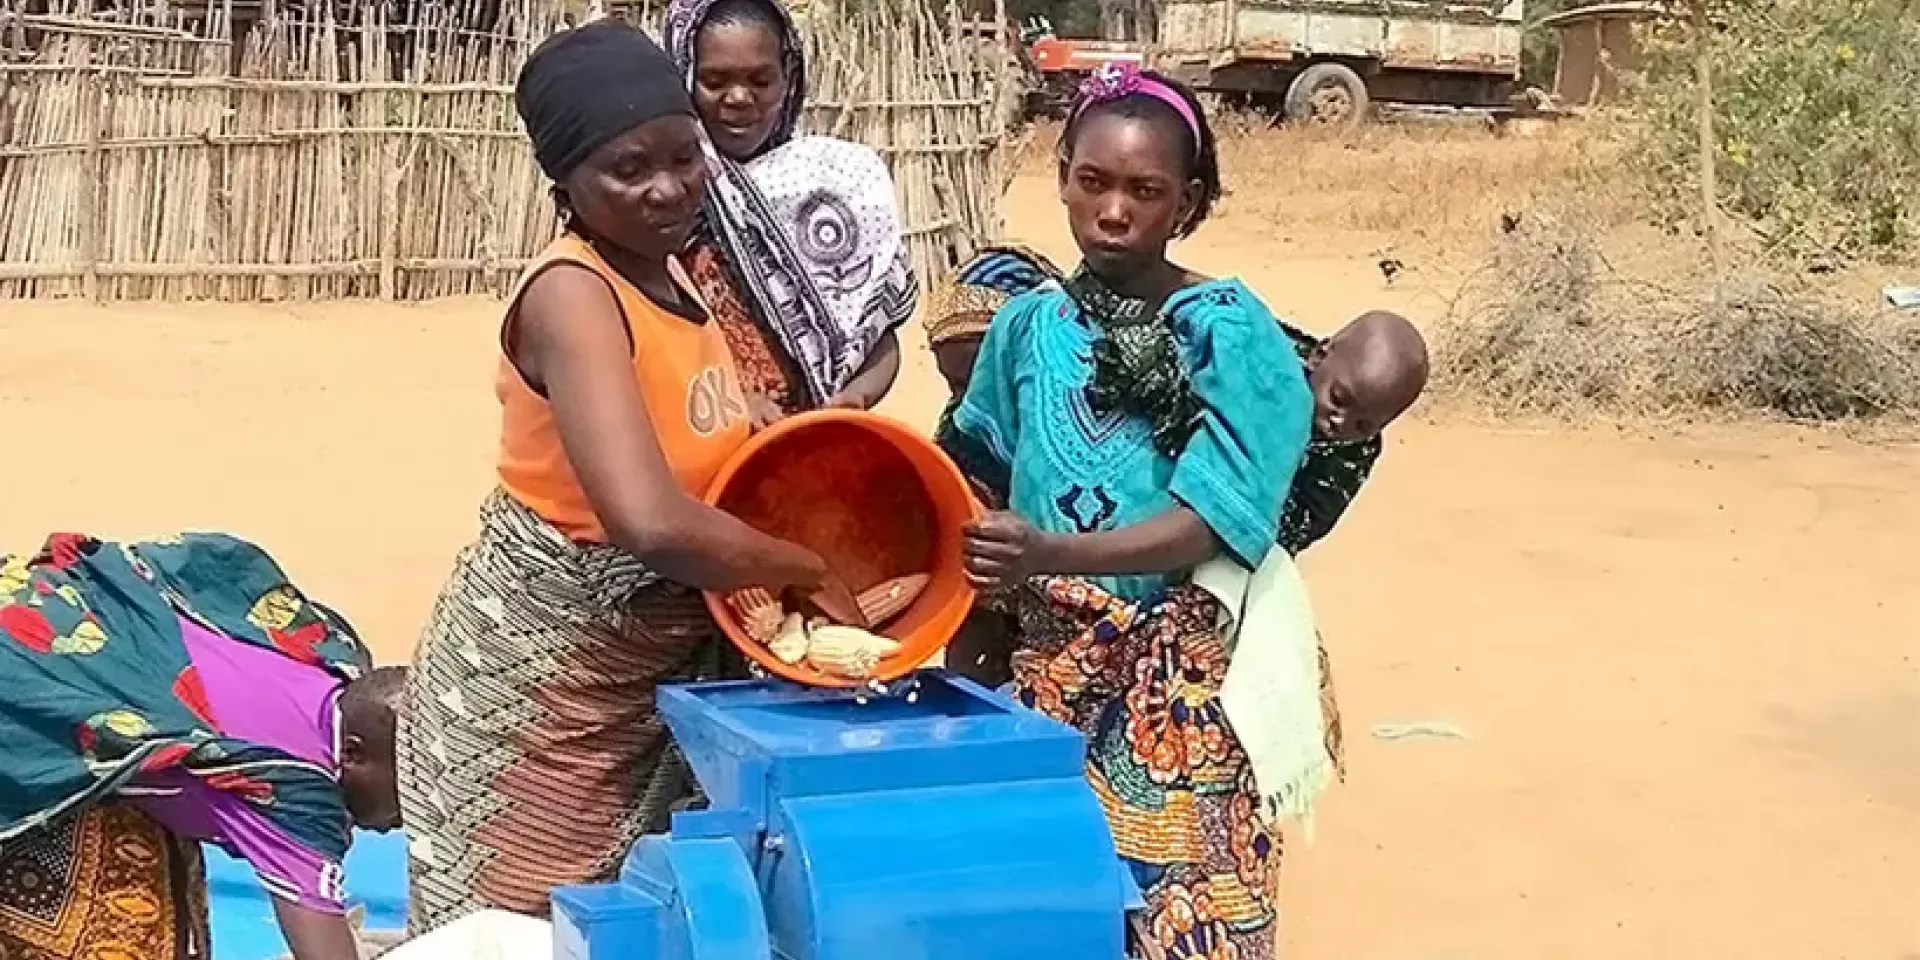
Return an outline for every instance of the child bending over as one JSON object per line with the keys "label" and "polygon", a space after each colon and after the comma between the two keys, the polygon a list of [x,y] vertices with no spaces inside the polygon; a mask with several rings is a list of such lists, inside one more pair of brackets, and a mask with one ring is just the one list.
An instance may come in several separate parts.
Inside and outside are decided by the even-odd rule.
{"label": "child bending over", "polygon": [[280,924],[296,960],[357,960],[360,948],[345,913],[343,861],[354,826],[386,832],[399,826],[394,707],[407,673],[401,668],[370,669],[366,652],[343,620],[298,592],[264,551],[231,537],[205,534],[123,545],[57,534],[38,555],[0,557],[0,778],[0,957],[136,957],[159,960],[208,957],[207,896],[198,842],[216,843],[249,864],[272,897]]}

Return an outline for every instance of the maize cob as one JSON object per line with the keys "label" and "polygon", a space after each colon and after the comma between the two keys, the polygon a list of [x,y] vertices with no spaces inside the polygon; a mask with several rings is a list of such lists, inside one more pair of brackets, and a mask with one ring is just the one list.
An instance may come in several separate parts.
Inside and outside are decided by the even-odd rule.
{"label": "maize cob", "polygon": [[769,644],[781,628],[783,611],[779,602],[771,593],[763,588],[754,587],[733,592],[726,597],[727,603],[751,638],[762,644]]}
{"label": "maize cob", "polygon": [[798,613],[787,615],[775,634],[768,643],[769,650],[782,662],[790,665],[798,663],[808,655],[810,643],[807,630],[802,617]]}
{"label": "maize cob", "polygon": [[925,588],[930,577],[923,573],[895,578],[881,583],[859,594],[857,601],[862,612],[871,626],[878,627],[896,617],[914,602]]}
{"label": "maize cob", "polygon": [[899,649],[898,642],[855,627],[828,625],[811,630],[805,657],[811,665],[825,672],[849,679],[865,679],[871,676],[881,660]]}

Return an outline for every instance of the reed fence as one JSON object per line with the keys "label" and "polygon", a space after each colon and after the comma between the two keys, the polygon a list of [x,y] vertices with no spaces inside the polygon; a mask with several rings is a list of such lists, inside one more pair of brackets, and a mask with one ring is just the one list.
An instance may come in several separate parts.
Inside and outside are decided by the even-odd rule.
{"label": "reed fence", "polygon": [[[0,298],[83,296],[105,300],[174,299],[264,300],[375,297],[404,300],[505,291],[524,262],[554,235],[553,210],[512,103],[512,82],[532,46],[564,25],[602,12],[562,0],[504,0],[476,27],[475,7],[432,2],[277,10],[271,1],[244,12],[253,22],[235,26],[232,0],[187,9],[161,3],[106,13],[0,0]],[[806,127],[867,143],[892,169],[917,272],[926,283],[998,230],[994,205],[1005,176],[1002,142],[1011,98],[1003,48],[934,0],[894,0],[803,16],[812,91]],[[642,5],[615,11],[657,30],[659,8]]]}

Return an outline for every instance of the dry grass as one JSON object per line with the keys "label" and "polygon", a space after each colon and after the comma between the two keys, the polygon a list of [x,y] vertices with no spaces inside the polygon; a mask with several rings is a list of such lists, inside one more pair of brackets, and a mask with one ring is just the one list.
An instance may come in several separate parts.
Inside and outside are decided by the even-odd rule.
{"label": "dry grass", "polygon": [[[1455,240],[1466,233],[1485,238],[1502,215],[1522,210],[1584,168],[1599,162],[1590,141],[1574,129],[1517,127],[1506,136],[1480,128],[1440,128],[1378,123],[1353,132],[1292,127],[1274,129],[1259,115],[1226,113],[1214,117],[1227,196],[1217,215],[1234,217],[1242,227],[1257,222],[1277,236],[1319,231],[1372,234],[1406,242]],[[1017,165],[1031,174],[1052,163],[1059,132],[1057,123],[1033,127]]]}
{"label": "dry grass", "polygon": [[1595,160],[1578,131],[1550,128],[1498,137],[1488,130],[1375,125],[1354,133],[1298,128],[1252,130],[1234,136],[1235,118],[1222,121],[1221,155],[1230,193],[1226,210],[1235,216],[1271,224],[1276,231],[1327,230],[1383,234],[1407,243],[1454,240],[1463,235],[1486,237],[1501,216],[1523,211]]}
{"label": "dry grass", "polygon": [[[1653,229],[1640,192],[1624,179],[1617,138],[1601,123],[1513,127],[1503,136],[1484,129],[1375,125],[1353,132],[1268,127],[1257,117],[1223,114],[1214,119],[1229,195],[1218,214],[1245,232],[1348,249],[1412,249],[1466,276],[1452,308],[1431,331],[1436,351],[1435,395],[1508,414],[1570,417],[1769,413],[1798,419],[1831,420],[1920,413],[1920,318],[1878,312],[1856,276],[1804,277],[1752,246],[1729,250],[1730,275],[1712,277],[1695,237]],[[1028,170],[1051,163],[1058,130],[1037,129],[1020,163]]]}
{"label": "dry grass", "polygon": [[1880,311],[1846,276],[1807,278],[1752,245],[1732,244],[1727,275],[1712,276],[1693,237],[1651,230],[1643,194],[1623,178],[1617,139],[1604,123],[1512,128],[1502,137],[1483,129],[1376,125],[1355,133],[1309,129],[1269,130],[1230,115],[1218,121],[1232,196],[1224,212],[1284,235],[1376,234],[1392,245],[1428,248],[1437,259],[1476,264],[1436,332],[1437,391],[1512,413],[1587,416],[1773,415],[1820,421],[1920,414],[1920,318]]}

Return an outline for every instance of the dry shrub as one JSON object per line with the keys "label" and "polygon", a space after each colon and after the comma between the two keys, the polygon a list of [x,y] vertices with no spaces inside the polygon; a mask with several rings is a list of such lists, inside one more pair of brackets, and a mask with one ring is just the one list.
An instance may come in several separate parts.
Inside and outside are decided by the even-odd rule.
{"label": "dry shrub", "polygon": [[1697,271],[1674,283],[1656,284],[1630,279],[1610,264],[1593,232],[1578,219],[1535,214],[1497,244],[1488,265],[1474,276],[1436,333],[1436,392],[1486,403],[1502,412],[1518,414],[1668,416],[1704,411],[1775,414],[1798,419],[1827,420],[1920,412],[1920,323],[1821,298],[1756,267],[1716,285]]}
{"label": "dry shrub", "polygon": [[1674,331],[1661,339],[1661,349],[1655,353],[1657,394],[1671,407],[1769,411],[1797,419],[1833,420],[1920,412],[1920,350],[1915,350],[1917,329],[1914,323],[1789,291],[1763,276],[1748,273],[1723,285],[1718,303],[1704,302],[1670,320]]}
{"label": "dry shrub", "polygon": [[1510,412],[1562,414],[1626,408],[1642,392],[1640,359],[1650,351],[1643,328],[1617,322],[1626,299],[1591,233],[1536,214],[1496,244],[1487,265],[1471,278],[1435,335],[1435,393],[1477,398]]}

